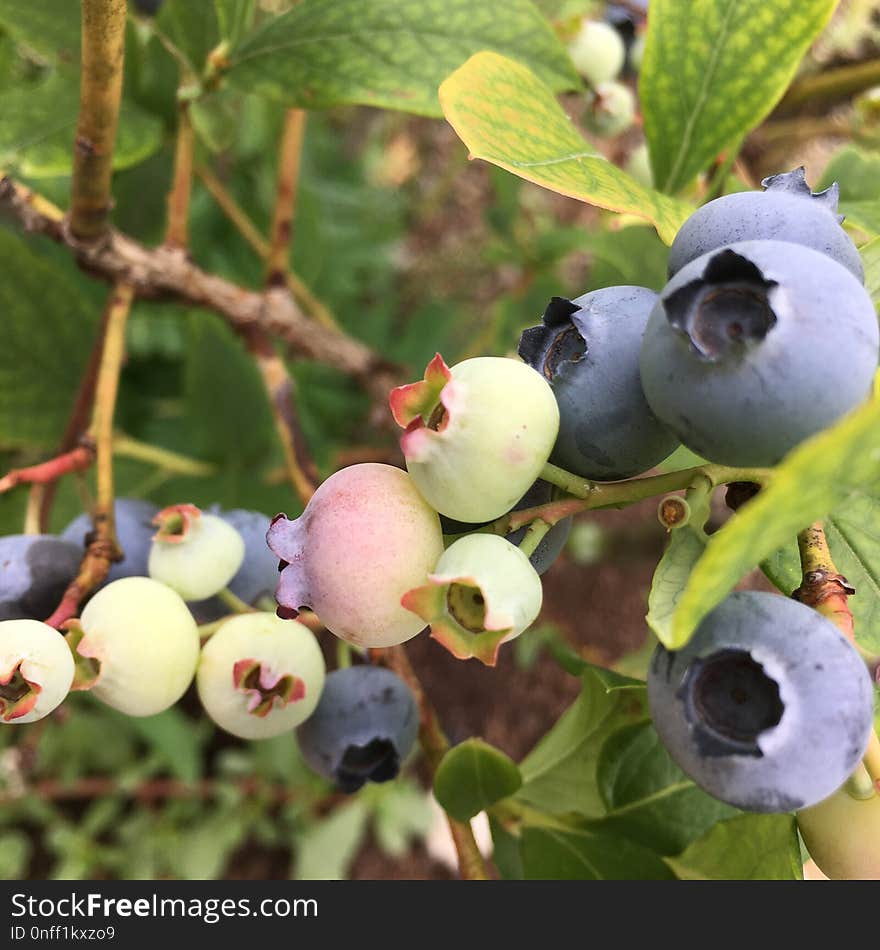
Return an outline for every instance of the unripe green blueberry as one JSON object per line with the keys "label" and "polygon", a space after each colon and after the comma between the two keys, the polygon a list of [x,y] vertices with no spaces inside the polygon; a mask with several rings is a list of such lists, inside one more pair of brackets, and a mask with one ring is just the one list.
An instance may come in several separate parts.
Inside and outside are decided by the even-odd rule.
{"label": "unripe green blueberry", "polygon": [[626,56],[625,44],[617,31],[609,24],[598,21],[584,19],[578,32],[568,44],[568,50],[576,70],[592,86],[615,79],[622,70]]}
{"label": "unripe green blueberry", "polygon": [[540,578],[526,555],[518,548],[499,535],[473,534],[455,541],[442,555],[426,584],[407,592],[402,599],[402,604],[431,626],[431,635],[459,659],[474,657],[490,667],[495,665],[501,644],[517,637],[536,620],[542,604],[542,588]]}
{"label": "unripe green blueberry", "polygon": [[798,826],[810,855],[825,875],[834,880],[880,880],[880,796],[876,792],[864,801],[853,797],[844,789],[840,789],[820,803],[797,813]]}
{"label": "unripe green blueberry", "polygon": [[294,620],[284,620],[271,613],[255,612],[235,616],[221,625],[202,648],[196,678],[199,697],[210,718],[228,732],[246,740],[267,739],[291,730],[306,720],[317,706],[324,685],[325,663],[318,643],[310,630]]}
{"label": "unripe green blueberry", "polygon": [[0,723],[29,723],[43,718],[59,706],[70,690],[74,676],[74,661],[64,637],[55,629],[41,622],[27,619],[0,621]]}
{"label": "unripe green blueberry", "polygon": [[341,469],[321,484],[298,519],[292,521],[281,514],[275,518],[266,537],[270,548],[283,562],[276,595],[280,615],[290,617],[303,606],[313,609],[327,628],[337,636],[358,646],[385,647],[401,643],[420,633],[425,625],[400,605],[400,598],[408,589],[422,583],[444,550],[439,516],[426,502],[407,473],[397,467],[375,463],[364,463]]}
{"label": "unripe green blueberry", "polygon": [[390,404],[395,420],[406,430],[400,442],[410,476],[426,500],[443,515],[466,523],[496,519],[511,509],[538,477],[552,450],[559,428],[559,411],[552,389],[541,374],[519,361],[495,357],[480,357],[463,361],[450,369],[438,353],[426,369],[424,380],[392,390]]}
{"label": "unripe green blueberry", "polygon": [[90,661],[94,674],[91,684],[83,684],[101,701],[129,715],[146,716],[157,714],[174,704],[185,692],[194,676],[199,654],[199,637],[196,625],[183,599],[174,590],[151,578],[131,577],[118,580],[101,589],[87,604],[71,636],[71,642],[77,655]]}
{"label": "unripe green blueberry", "polygon": [[653,188],[654,184],[649,152],[647,144],[643,142],[633,149],[626,161],[624,169],[635,181],[648,188]]}
{"label": "unripe green blueberry", "polygon": [[245,544],[240,534],[219,516],[203,512],[193,505],[176,505],[162,510],[153,521],[160,528],[154,538],[149,557],[149,573],[152,578],[170,587],[186,600],[193,601],[210,597],[227,586],[239,569],[244,558]]}
{"label": "unripe green blueberry", "polygon": [[614,81],[608,81],[598,85],[588,94],[584,120],[587,129],[597,135],[611,137],[620,134],[633,124],[636,113],[636,103],[635,96],[631,89],[622,83]]}

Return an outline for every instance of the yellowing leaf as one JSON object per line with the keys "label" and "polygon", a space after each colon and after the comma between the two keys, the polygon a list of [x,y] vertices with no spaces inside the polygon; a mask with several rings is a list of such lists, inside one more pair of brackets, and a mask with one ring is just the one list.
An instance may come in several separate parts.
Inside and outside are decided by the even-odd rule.
{"label": "yellowing leaf", "polygon": [[551,89],[524,65],[492,52],[478,52],[443,82],[439,92],[444,114],[474,158],[483,159],[550,190],[613,211],[629,213],[652,222],[665,242],[669,244],[690,211],[686,205],[641,185],[598,153],[582,136],[556,100]]}
{"label": "yellowing leaf", "polygon": [[772,483],[738,511],[737,515],[710,538],[705,552],[694,568],[674,615],[671,629],[663,642],[671,649],[678,649],[688,641],[703,617],[727,595],[746,572],[779,549],[798,532],[840,505],[854,490],[880,486],[880,402],[873,400],[831,428],[804,443],[791,453],[776,470]]}

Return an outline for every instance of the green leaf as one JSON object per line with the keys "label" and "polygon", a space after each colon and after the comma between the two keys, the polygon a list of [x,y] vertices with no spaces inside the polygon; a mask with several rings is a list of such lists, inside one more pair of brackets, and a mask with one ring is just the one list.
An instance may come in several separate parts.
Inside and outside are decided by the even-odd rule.
{"label": "green leaf", "polygon": [[855,490],[880,490],[880,402],[874,400],[847,416],[834,426],[807,441],[790,453],[775,470],[771,483],[739,510],[735,516],[710,538],[705,552],[695,567],[673,617],[673,624],[664,642],[669,649],[678,649],[687,642],[704,616],[726,596],[745,573],[776,551],[801,530],[834,510]]}
{"label": "green leaf", "polygon": [[525,880],[663,880],[673,879],[673,874],[656,854],[627,839],[586,831],[565,831],[553,829],[528,827],[523,830],[521,846],[524,876]]}
{"label": "green leaf", "polygon": [[673,0],[653,0],[639,85],[646,134],[649,142],[655,184],[664,192],[675,192],[684,186],[722,151],[735,145],[766,117],[783,95],[808,47],[828,22],[837,0],[693,0],[689,4]]}
{"label": "green leaf", "polygon": [[704,529],[710,513],[710,493],[692,490],[687,493],[687,500],[691,507],[691,514],[688,523],[672,530],[669,543],[655,571],[648,599],[647,623],[660,640],[664,642],[669,638],[674,614],[680,598],[686,586],[692,570],[703,554],[708,540]]}
{"label": "green leaf", "polygon": [[547,18],[553,21],[558,21],[589,14],[597,14],[597,0],[534,0],[535,5],[542,11]]}
{"label": "green leaf", "polygon": [[[0,166],[15,168],[22,175],[33,178],[68,175],[72,169],[74,139],[79,103],[79,76],[68,68],[53,70],[44,81],[15,86],[3,94],[3,108],[0,112]],[[113,154],[114,169],[123,169],[139,163],[159,148],[162,140],[161,122],[130,103],[123,102],[116,143]]]}
{"label": "green leaf", "polygon": [[646,722],[622,728],[609,737],[601,751],[597,773],[599,788],[609,813],[595,826],[604,833],[623,835],[663,855],[677,854],[719,820],[737,814],[736,810],[704,793],[675,764],[664,747],[652,723]]}
{"label": "green leaf", "polygon": [[[848,605],[853,615],[855,636],[858,643],[870,653],[880,654],[880,495],[855,492],[823,522],[828,543],[836,568],[856,590],[856,594],[848,599]],[[796,542],[792,541],[761,564],[762,570],[783,593],[788,594],[800,586],[802,578],[800,559]]]}
{"label": "green leaf", "polygon": [[669,543],[654,573],[648,599],[647,623],[661,641],[667,642],[671,635],[672,624],[676,609],[694,568],[704,553],[708,539],[701,529],[686,525],[672,531]]}
{"label": "green leaf", "polygon": [[816,190],[828,188],[834,183],[838,183],[841,201],[861,201],[877,199],[877,182],[880,178],[880,155],[849,144],[840,149],[830,160]]}
{"label": "green leaf", "polygon": [[220,877],[229,859],[245,838],[248,829],[246,817],[236,810],[225,810],[212,814],[193,829],[185,832],[175,844],[173,862],[177,874],[184,880],[208,880]]}
{"label": "green leaf", "polygon": [[667,862],[681,880],[798,880],[802,878],[802,865],[794,817],[785,814],[769,815],[750,814],[732,818],[718,823],[676,858],[668,858]]}
{"label": "green leaf", "polygon": [[212,16],[207,9],[210,0],[165,0],[155,22],[157,28],[187,59],[193,72],[197,76],[201,74],[208,54],[219,42],[219,17]]}
{"label": "green leaf", "polygon": [[191,323],[185,377],[185,388],[187,420],[192,436],[192,453],[200,456],[230,460],[240,464],[262,458],[273,446],[274,430],[266,395],[257,369],[232,331],[209,313],[192,312],[190,316]]}
{"label": "green leaf", "polygon": [[434,780],[434,793],[440,805],[455,819],[465,822],[499,800],[515,793],[522,786],[522,778],[516,764],[504,753],[481,740],[476,738],[467,740],[452,748],[443,758],[437,770]]}
{"label": "green leaf", "polygon": [[32,845],[30,839],[23,831],[9,830],[0,833],[0,880],[21,880],[27,877],[27,869],[32,851]]}
{"label": "green leaf", "polygon": [[336,810],[328,817],[309,827],[296,842],[295,877],[299,880],[340,880],[345,878],[366,834],[369,810],[363,801],[356,799]]}
{"label": "green leaf", "polygon": [[97,324],[97,315],[69,271],[32,252],[23,241],[7,231],[0,230],[0,259],[7,274],[16,276],[0,283],[0,443],[9,447],[27,446],[40,447],[54,444],[62,432],[76,392],[79,377],[88,359]]}
{"label": "green leaf", "polygon": [[528,0],[433,0],[420,2],[396,0],[333,0],[304,0],[289,11],[260,25],[230,56],[230,81],[243,88],[288,105],[313,109],[345,103],[360,103],[428,115],[440,115],[436,90],[445,77],[478,50],[491,49],[527,63],[556,91],[577,86],[578,80],[567,53],[544,18]]}
{"label": "green leaf", "polygon": [[599,677],[591,670],[583,674],[583,686],[579,697],[538,744],[520,764],[523,785],[517,797],[551,814],[576,813],[589,817],[601,817],[606,809],[597,784],[596,771],[601,747],[609,735],[624,725],[644,719],[646,703],[643,687],[609,691]]}
{"label": "green leaf", "polygon": [[22,3],[18,0],[0,0],[0,27],[9,32],[16,41],[45,57],[70,63],[78,62],[81,41],[80,3],[67,0],[31,0],[27,3]]}
{"label": "green leaf", "polygon": [[493,844],[492,860],[504,880],[523,880],[523,873],[520,839],[509,832],[497,821],[490,814],[489,821]]}
{"label": "green leaf", "polygon": [[203,771],[201,734],[203,730],[175,706],[157,715],[145,717],[118,718],[144,739],[165,765],[172,775],[183,782],[194,783],[202,777]]}
{"label": "green leaf", "polygon": [[402,779],[376,787],[381,790],[375,806],[374,827],[376,841],[386,854],[399,858],[408,850],[414,839],[424,839],[430,831],[433,815],[429,796],[415,783]]}
{"label": "green leaf", "polygon": [[876,307],[880,310],[880,238],[876,238],[860,248],[860,252],[865,270],[865,286]]}
{"label": "green leaf", "polygon": [[470,59],[440,86],[440,99],[445,115],[474,158],[483,159],[550,190],[609,210],[633,214],[654,224],[663,241],[670,242],[690,211],[685,205],[641,185],[610,162],[585,140],[554,98],[553,91],[525,66],[492,52],[480,52]]}
{"label": "green leaf", "polygon": [[230,44],[234,48],[251,29],[254,21],[255,7],[255,0],[214,0],[217,18],[219,25],[221,38]]}
{"label": "green leaf", "polygon": [[852,224],[874,238],[880,233],[880,200],[851,201],[844,200],[840,202],[839,211],[845,216],[846,224]]}

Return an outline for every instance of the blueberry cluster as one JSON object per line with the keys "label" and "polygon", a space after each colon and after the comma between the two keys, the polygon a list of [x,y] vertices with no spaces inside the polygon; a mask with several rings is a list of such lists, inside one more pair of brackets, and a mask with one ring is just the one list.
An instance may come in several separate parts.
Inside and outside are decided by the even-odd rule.
{"label": "blueberry cluster", "polygon": [[[427,629],[456,658],[496,664],[500,648],[532,625],[542,608],[542,574],[560,552],[569,528],[571,507],[548,480],[614,481],[646,472],[683,444],[710,462],[739,467],[767,467],[866,399],[877,367],[880,342],[875,312],[863,285],[859,257],[836,216],[836,188],[814,196],[799,170],[765,180],[763,191],[730,195],[705,205],[684,224],[671,247],[668,284],[659,294],[638,286],[611,287],[548,303],[541,323],[522,332],[518,360],[483,356],[448,366],[438,353],[419,381],[393,389],[389,399],[407,469],[367,462],[339,470],[320,485],[298,518],[174,505],[159,511],[148,503],[119,499],[116,523],[125,557],[63,635],[41,622],[74,574],[88,525],[79,518],[59,537],[0,538],[0,720],[30,722],[57,707],[71,688],[89,688],[98,699],[135,717],[156,714],[178,700],[194,680],[206,713],[227,732],[252,741],[295,731],[306,762],[345,791],[394,777],[417,736],[418,712],[412,690],[391,671],[365,663],[329,673],[314,634],[295,618],[307,607],[327,630],[361,650],[393,647]],[[698,785],[721,800],[754,811],[808,810],[834,794],[864,755],[872,724],[872,687],[860,655],[831,622],[801,603],[777,595],[735,592],[706,617],[685,649],[657,649],[648,675],[648,697],[658,733],[676,762]]]}
{"label": "blueberry cluster", "polygon": [[324,657],[314,635],[305,625],[274,613],[277,560],[265,543],[271,520],[261,513],[239,509],[202,511],[189,503],[160,509],[146,501],[122,498],[115,502],[116,532],[125,555],[63,634],[45,623],[78,570],[84,543],[90,541],[91,519],[82,514],[60,534],[0,537],[0,722],[28,724],[56,710],[71,690],[88,689],[101,702],[132,716],[154,716],[179,700],[194,680],[202,706],[213,721],[230,734],[253,741],[289,733],[308,721],[312,725],[299,736],[304,755],[318,772],[350,792],[368,780],[381,781],[394,777],[414,742],[418,719],[413,693],[392,671],[357,665],[326,676]]}

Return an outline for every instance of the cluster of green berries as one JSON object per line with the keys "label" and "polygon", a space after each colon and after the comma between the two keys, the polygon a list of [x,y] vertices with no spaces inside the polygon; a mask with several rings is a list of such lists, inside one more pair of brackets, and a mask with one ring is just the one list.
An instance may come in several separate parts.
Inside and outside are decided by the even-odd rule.
{"label": "cluster of green berries", "polygon": [[585,126],[594,134],[605,137],[616,136],[631,127],[635,121],[637,109],[635,92],[623,79],[639,71],[644,48],[646,24],[646,3],[641,10],[635,5],[607,4],[604,20],[582,18],[568,42],[568,50],[575,68],[589,86],[584,117]]}
{"label": "cluster of green berries", "polygon": [[[304,755],[320,773],[350,791],[368,779],[383,780],[393,777],[413,744],[418,718],[412,691],[392,672],[361,665],[326,675],[324,656],[312,631],[294,619],[281,619],[272,609],[278,562],[264,542],[271,522],[265,515],[242,510],[205,512],[188,503],[159,510],[147,502],[120,498],[115,505],[117,531],[126,554],[75,620],[67,621],[64,634],[38,619],[50,614],[79,567],[82,540],[88,537],[88,518],[77,518],[60,536],[16,536],[0,539],[0,722],[27,723],[43,718],[59,706],[71,690],[88,690],[100,701],[131,716],[154,716],[180,700],[193,683],[207,716],[228,733],[251,741],[287,734],[315,718],[301,741]],[[339,699],[352,695],[359,690],[359,708],[340,716]],[[197,621],[214,618],[202,644]],[[229,592],[241,612],[229,617]]]}

